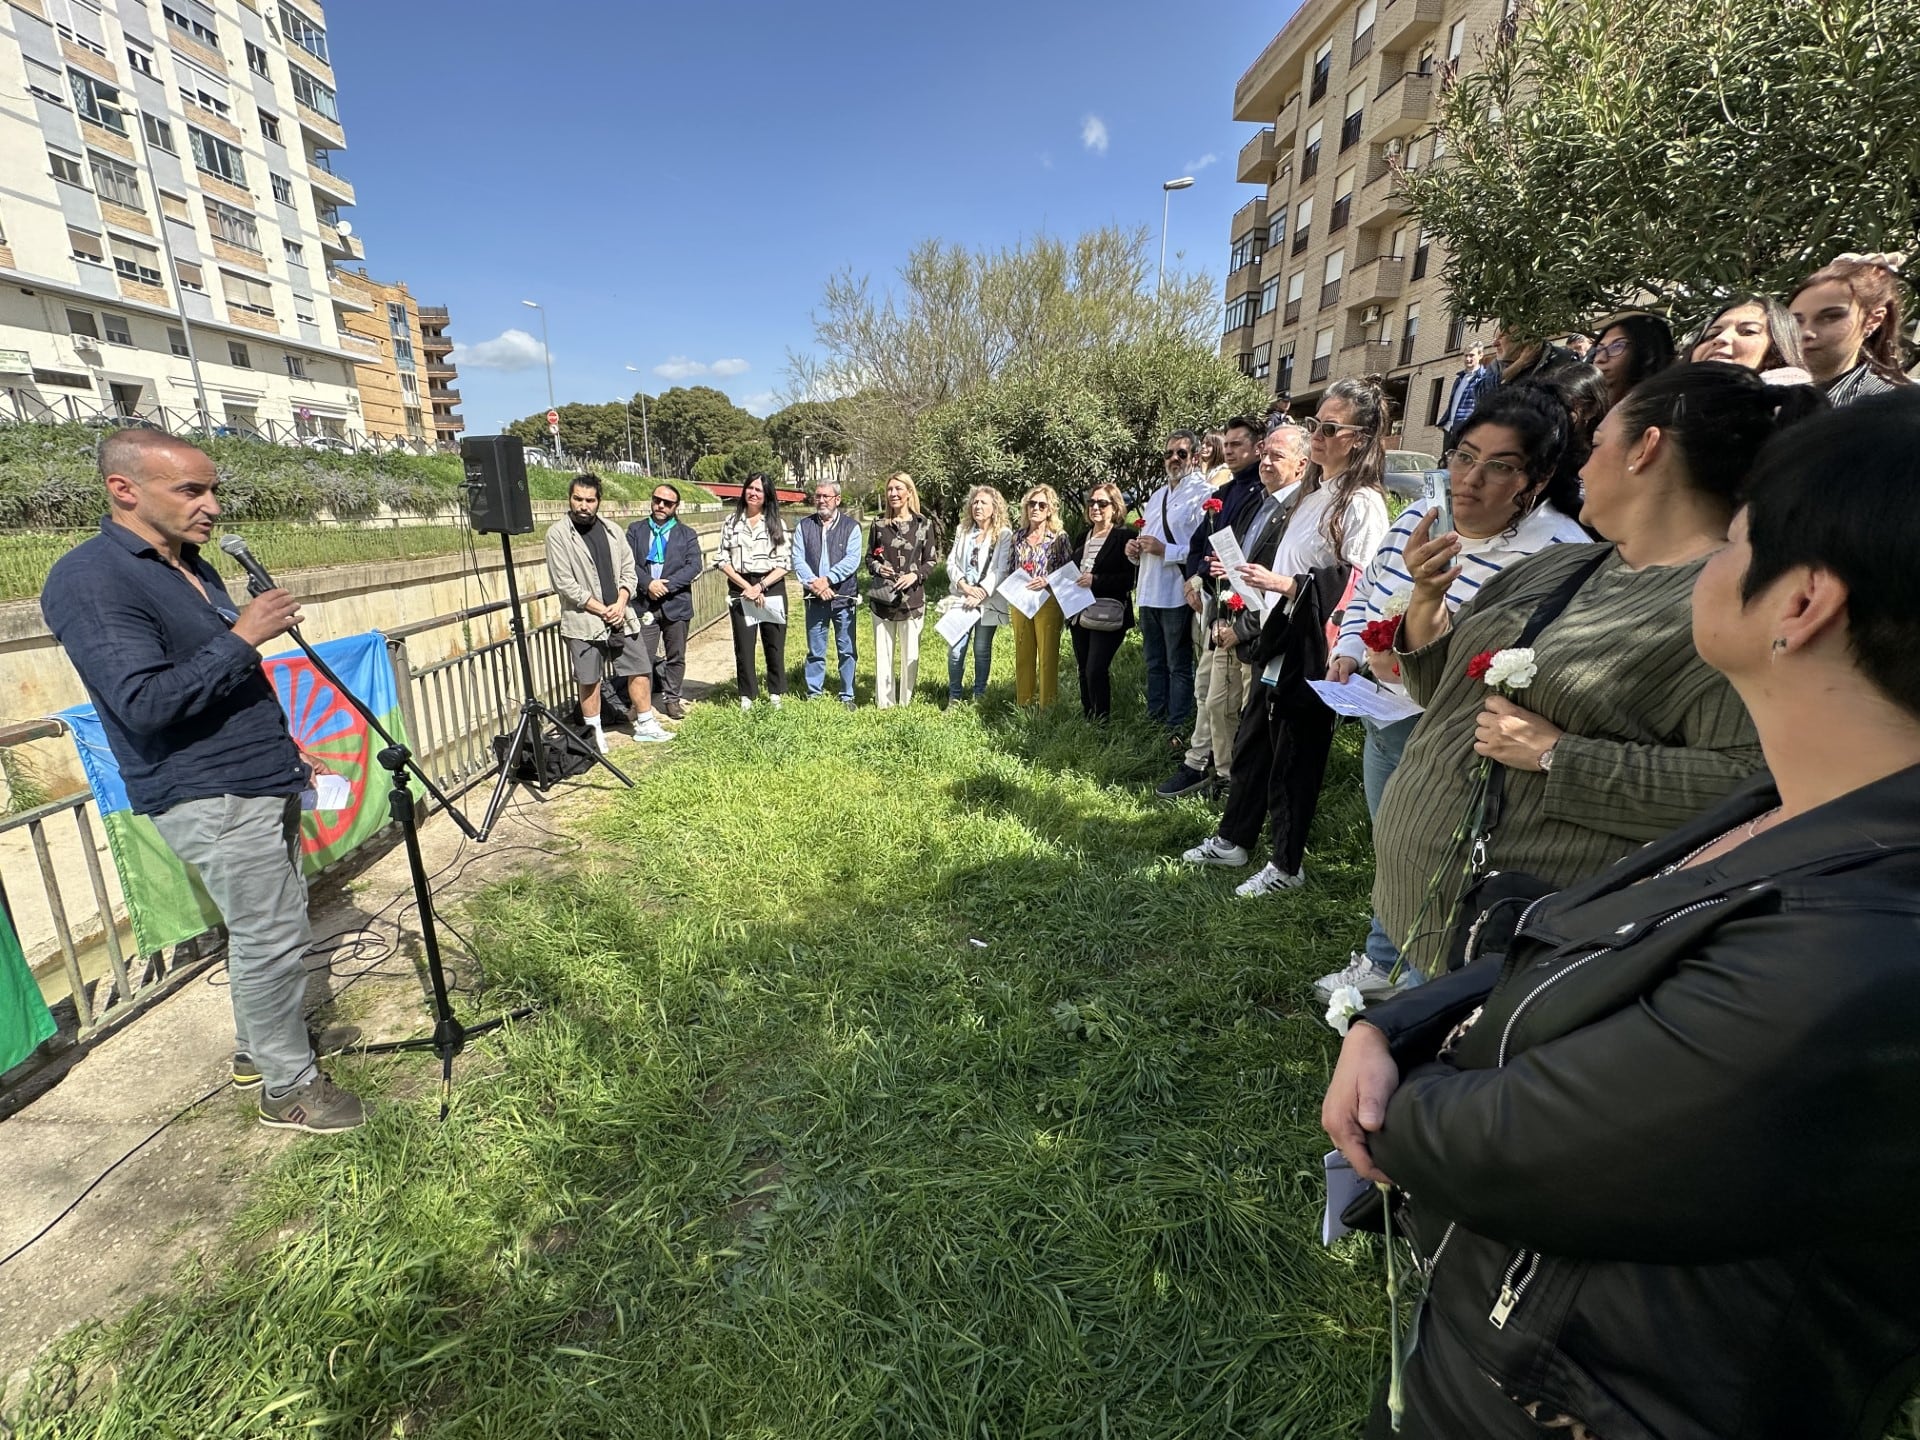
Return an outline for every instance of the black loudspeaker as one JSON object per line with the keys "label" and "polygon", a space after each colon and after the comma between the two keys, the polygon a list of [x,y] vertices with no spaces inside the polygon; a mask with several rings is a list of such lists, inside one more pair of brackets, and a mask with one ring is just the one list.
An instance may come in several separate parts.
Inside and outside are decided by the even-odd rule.
{"label": "black loudspeaker", "polygon": [[477,532],[515,535],[532,533],[534,527],[522,440],[509,435],[464,437],[460,443],[471,524]]}

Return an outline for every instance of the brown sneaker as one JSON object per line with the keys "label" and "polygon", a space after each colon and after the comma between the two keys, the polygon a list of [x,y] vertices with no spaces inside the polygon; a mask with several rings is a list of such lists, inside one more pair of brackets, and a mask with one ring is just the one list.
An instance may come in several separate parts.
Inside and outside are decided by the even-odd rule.
{"label": "brown sneaker", "polygon": [[678,721],[684,719],[686,711],[684,703],[677,698],[662,701],[658,707],[669,719]]}
{"label": "brown sneaker", "polygon": [[365,1107],[358,1097],[337,1087],[327,1075],[318,1072],[313,1080],[276,1098],[262,1089],[259,1100],[261,1123],[269,1127],[294,1129],[317,1134],[335,1133],[356,1128],[365,1122]]}
{"label": "brown sneaker", "polygon": [[[308,1032],[309,1043],[316,1061],[329,1059],[357,1045],[361,1037],[360,1028],[353,1026],[334,1026],[318,1032],[309,1027]],[[231,1082],[236,1090],[248,1090],[261,1085],[262,1077],[258,1067],[246,1051],[236,1051],[233,1056]]]}

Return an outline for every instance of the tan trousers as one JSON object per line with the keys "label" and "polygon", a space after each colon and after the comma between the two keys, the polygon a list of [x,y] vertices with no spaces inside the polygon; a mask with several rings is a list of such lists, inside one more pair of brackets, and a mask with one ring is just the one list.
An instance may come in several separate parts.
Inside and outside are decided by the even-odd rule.
{"label": "tan trousers", "polygon": [[[874,619],[877,709],[911,703],[917,684],[920,637],[923,617],[918,616],[897,622]],[[899,689],[895,688],[896,649],[899,655]]]}
{"label": "tan trousers", "polygon": [[1034,703],[1036,696],[1042,709],[1056,702],[1061,636],[1065,618],[1057,601],[1050,596],[1031,621],[1014,608],[1010,613],[1015,640],[1015,683],[1017,704],[1024,706]]}
{"label": "tan trousers", "polygon": [[1234,657],[1232,650],[1215,649],[1203,652],[1196,667],[1196,724],[1184,762],[1190,769],[1203,770],[1210,756],[1213,760],[1216,777],[1229,779],[1234,738],[1247,695],[1249,668]]}

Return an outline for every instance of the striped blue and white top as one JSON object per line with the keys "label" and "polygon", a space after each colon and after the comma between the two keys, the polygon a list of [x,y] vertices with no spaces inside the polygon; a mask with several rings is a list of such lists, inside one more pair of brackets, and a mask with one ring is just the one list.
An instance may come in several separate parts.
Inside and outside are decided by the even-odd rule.
{"label": "striped blue and white top", "polygon": [[[1556,544],[1590,542],[1591,537],[1575,522],[1550,504],[1542,504],[1513,529],[1482,540],[1462,536],[1461,574],[1450,586],[1447,597],[1449,611],[1455,612],[1491,578],[1512,562]],[[1392,597],[1413,588],[1401,556],[1408,539],[1432,503],[1423,497],[1410,503],[1393,524],[1365,571],[1345,614],[1332,657],[1347,656],[1364,664],[1369,657],[1360,634],[1367,623],[1385,618],[1386,606]],[[1378,675],[1382,687],[1405,696],[1403,685]]]}

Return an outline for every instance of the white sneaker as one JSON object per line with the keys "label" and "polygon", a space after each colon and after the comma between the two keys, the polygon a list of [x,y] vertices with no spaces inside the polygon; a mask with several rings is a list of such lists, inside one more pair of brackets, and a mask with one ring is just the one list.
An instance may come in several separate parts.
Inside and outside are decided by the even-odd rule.
{"label": "white sneaker", "polygon": [[770,705],[775,709],[781,709],[783,706],[783,696],[777,694],[769,695]]}
{"label": "white sneaker", "polygon": [[1359,991],[1369,1002],[1386,997],[1406,987],[1407,976],[1395,981],[1388,980],[1388,973],[1377,968],[1368,956],[1353,951],[1347,966],[1340,971],[1322,977],[1314,983],[1315,994],[1323,1001],[1330,1001],[1334,992],[1343,987],[1351,987]]}
{"label": "white sneaker", "polygon": [[633,724],[633,738],[637,743],[659,743],[673,740],[676,736],[664,728],[655,717],[650,714]]}
{"label": "white sneaker", "polygon": [[1270,862],[1254,875],[1236,887],[1235,894],[1244,897],[1257,897],[1299,887],[1304,881],[1303,872],[1285,872]]}
{"label": "white sneaker", "polygon": [[741,711],[751,711],[754,702],[751,699],[743,697],[739,702]]}
{"label": "white sneaker", "polygon": [[1246,849],[1222,840],[1218,835],[1209,837],[1199,845],[1184,852],[1181,858],[1191,864],[1230,867],[1241,867],[1248,863],[1249,857]]}

